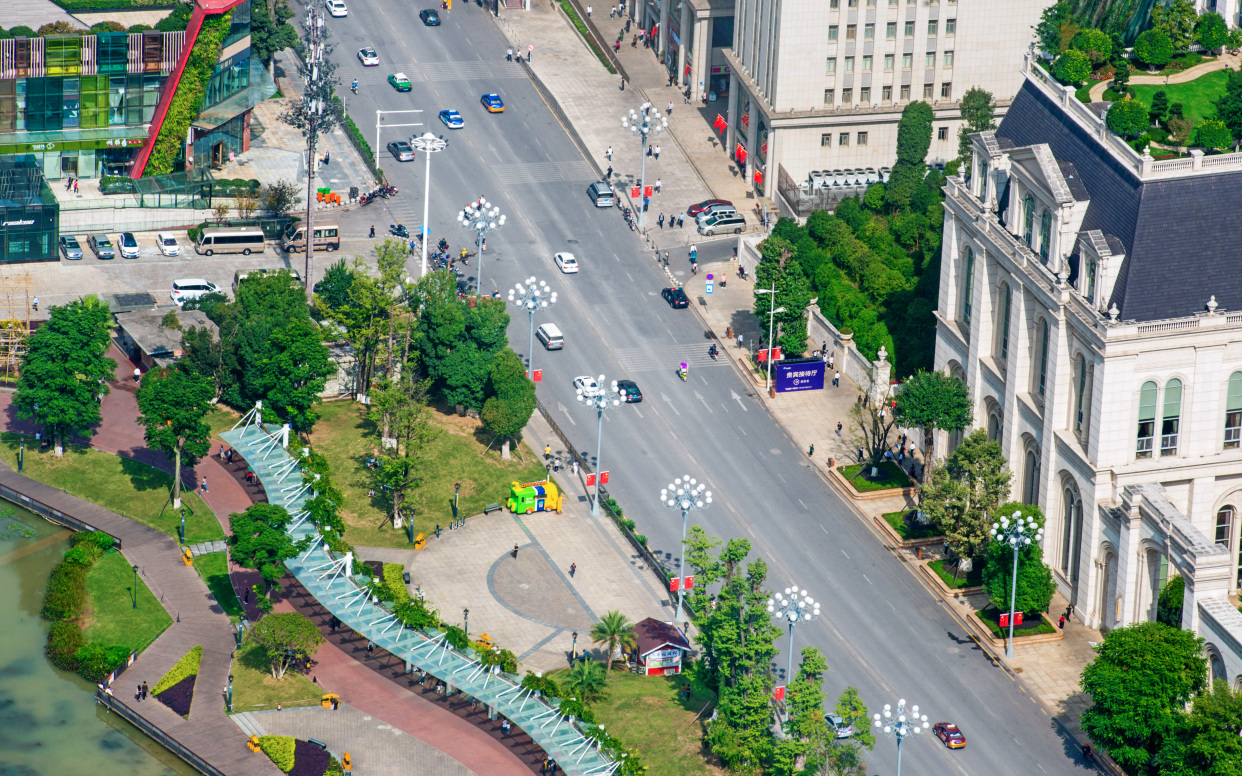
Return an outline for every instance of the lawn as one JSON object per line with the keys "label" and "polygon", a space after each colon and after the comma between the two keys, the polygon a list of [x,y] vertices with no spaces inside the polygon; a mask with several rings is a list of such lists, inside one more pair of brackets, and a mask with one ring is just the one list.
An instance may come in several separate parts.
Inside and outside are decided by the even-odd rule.
{"label": "lawn", "polygon": [[[136,461],[87,448],[67,447],[63,458],[57,459],[50,447],[41,452],[30,436],[27,441],[23,474],[173,536],[177,536],[180,520],[179,514],[172,509],[169,497],[172,481],[171,475]],[[224,539],[224,532],[214,515],[197,494],[182,489],[183,504],[193,512],[187,515],[187,543],[195,543]],[[16,471],[20,434],[5,433],[0,436],[0,458]]]}
{"label": "lawn", "polygon": [[220,551],[193,557],[193,564],[220,606],[233,622],[239,621],[244,613],[231,583],[226,552]]}
{"label": "lawn", "polygon": [[[1020,625],[1015,625],[1014,630],[1015,639],[1025,636],[1029,636],[1056,633],[1058,628],[1042,615],[1030,616],[1024,614],[1024,622]],[[981,621],[988,626],[995,638],[1008,638],[1009,629],[1007,625],[1002,629],[999,624],[1000,611],[990,606],[988,609],[976,611],[975,615]]]}
{"label": "lawn", "polygon": [[86,642],[97,642],[111,646],[125,646],[132,650],[143,649],[156,639],[173,621],[148,586],[140,583],[138,587],[138,607],[134,608],[132,595],[135,575],[126,558],[118,552],[109,552],[99,559],[89,571],[86,578],[88,601],[82,620]]}
{"label": "lawn", "polygon": [[1215,101],[1224,95],[1229,70],[1218,70],[1206,74],[1192,81],[1180,84],[1162,85],[1131,85],[1135,95],[1149,109],[1156,91],[1165,91],[1170,104],[1177,102],[1183,103],[1185,117],[1198,125],[1203,119],[1212,118],[1216,115]]}
{"label": "lawn", "polygon": [[233,666],[234,712],[273,709],[278,702],[285,708],[318,704],[325,691],[307,677],[290,669],[280,681],[272,677],[263,649],[252,642],[248,642],[234,654]]}
{"label": "lawn", "polygon": [[[455,482],[461,482],[460,513],[464,517],[481,513],[487,504],[507,501],[510,482],[542,480],[547,474],[538,456],[525,445],[514,449],[512,460],[502,461],[497,445],[484,453],[487,437],[476,420],[433,411],[433,424],[441,431],[426,454],[421,487],[414,490],[408,502],[414,509],[414,531],[432,534],[437,523],[445,527],[452,519],[452,501]],[[345,495],[341,513],[347,525],[346,539],[353,544],[368,546],[409,546],[405,530],[395,530],[379,499],[368,495],[373,483],[365,461],[377,453],[379,445],[373,424],[366,417],[364,408],[354,402],[340,401],[323,404],[311,438],[313,448],[328,459],[335,482]]]}
{"label": "lawn", "polygon": [[[838,471],[848,479],[853,487],[860,492],[867,492],[898,488],[910,487],[913,483],[901,467],[891,461],[885,461],[878,467],[879,473],[878,479],[873,480],[869,478],[870,464],[857,464],[838,467]],[[861,476],[856,476],[865,468],[868,473]]]}
{"label": "lawn", "polygon": [[980,560],[974,564],[971,571],[958,575],[955,582],[955,574],[956,568],[955,561],[941,560],[933,560],[928,565],[950,589],[960,589],[968,587],[978,587],[982,585],[982,568],[983,564]]}
{"label": "lawn", "polygon": [[[726,772],[704,759],[705,751],[702,741],[703,725],[710,716],[710,710],[695,718],[715,697],[714,693],[690,679],[689,675],[666,677],[647,677],[615,669],[608,684],[606,697],[591,707],[606,730],[639,755],[650,774],[677,774],[681,776],[717,776]],[[689,700],[679,700],[679,688],[686,683],[692,684]]]}
{"label": "lawn", "polygon": [[223,432],[231,429],[241,418],[241,414],[222,404],[217,404],[210,409],[204,418],[211,429],[212,436],[217,437]]}
{"label": "lawn", "polygon": [[883,514],[883,519],[900,535],[903,540],[910,540],[941,536],[942,532],[935,526],[930,524],[925,526],[917,524],[914,520],[915,512],[910,510],[904,510]]}

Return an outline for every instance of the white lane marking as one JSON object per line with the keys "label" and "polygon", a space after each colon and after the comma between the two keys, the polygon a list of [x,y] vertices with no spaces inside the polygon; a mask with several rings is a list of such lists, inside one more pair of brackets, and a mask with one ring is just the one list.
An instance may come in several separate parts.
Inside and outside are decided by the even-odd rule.
{"label": "white lane marking", "polygon": [[576,426],[576,422],[566,406],[558,402],[558,410],[565,414],[566,417],[572,425]]}
{"label": "white lane marking", "polygon": [[847,552],[843,549],[841,549],[842,554],[848,559],[846,560],[850,559],[850,557]]}
{"label": "white lane marking", "polygon": [[703,405],[709,413],[714,414],[714,412],[708,404],[702,395],[695,391],[694,390],[694,395]]}
{"label": "white lane marking", "polygon": [[873,584],[865,574],[862,574],[863,578],[870,584]]}
{"label": "white lane marking", "polygon": [[742,400],[741,396],[731,389],[731,399],[736,400],[743,410],[744,411],[749,411],[745,405]]}
{"label": "white lane marking", "polygon": [[633,411],[638,415],[639,419],[644,419],[644,417],[641,412],[636,406]]}
{"label": "white lane marking", "polygon": [[799,498],[798,500],[803,509],[809,511],[809,509],[803,501]]}
{"label": "white lane marking", "polygon": [[667,404],[669,409],[670,409],[678,416],[680,416],[680,412],[673,405],[673,400],[665,394],[661,395],[663,401]]}
{"label": "white lane marking", "polygon": [[821,529],[825,534],[829,534],[828,530],[825,528],[821,522],[820,524],[818,524]]}

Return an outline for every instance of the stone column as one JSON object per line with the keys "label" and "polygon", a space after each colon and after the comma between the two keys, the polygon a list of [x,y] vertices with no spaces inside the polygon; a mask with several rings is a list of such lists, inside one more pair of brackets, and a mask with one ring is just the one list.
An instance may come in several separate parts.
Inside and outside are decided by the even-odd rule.
{"label": "stone column", "polygon": [[1141,494],[1123,489],[1122,511],[1119,529],[1119,544],[1117,556],[1117,575],[1116,596],[1118,600],[1102,602],[1102,607],[1113,606],[1116,619],[1116,627],[1123,627],[1135,622],[1135,608],[1138,599],[1137,592],[1142,563],[1141,553],[1142,519],[1140,512],[1142,500]]}
{"label": "stone column", "polygon": [[736,128],[740,119],[739,91],[743,88],[740,80],[737,75],[730,73],[730,85],[725,115],[727,120],[727,127],[724,137],[724,148],[726,157],[730,158],[737,141],[738,134]]}
{"label": "stone column", "polygon": [[680,43],[678,51],[678,59],[676,73],[676,82],[684,87],[688,82],[688,78],[685,73],[687,50],[695,38],[694,22],[692,10],[689,0],[681,0],[680,37]]}
{"label": "stone column", "polygon": [[888,355],[885,347],[881,346],[876,360],[872,362],[872,368],[871,373],[872,383],[869,394],[869,401],[876,406],[888,398],[891,373],[891,365],[887,360]]}
{"label": "stone column", "polygon": [[661,0],[658,20],[657,37],[659,61],[663,64],[665,54],[667,47],[667,32],[670,15],[671,0]]}

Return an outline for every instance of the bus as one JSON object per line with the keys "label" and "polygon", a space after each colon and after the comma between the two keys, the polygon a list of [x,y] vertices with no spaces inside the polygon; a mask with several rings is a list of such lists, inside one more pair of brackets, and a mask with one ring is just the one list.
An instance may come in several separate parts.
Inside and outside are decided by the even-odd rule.
{"label": "bus", "polygon": [[206,228],[202,230],[195,244],[197,254],[210,256],[216,253],[240,253],[247,255],[254,253],[263,253],[265,249],[265,241],[263,231],[257,227],[235,227]]}
{"label": "bus", "polygon": [[[314,250],[336,251],[340,246],[340,234],[338,225],[334,223],[314,224]],[[305,225],[300,222],[294,222],[287,226],[281,241],[281,246],[284,251],[291,252],[304,251],[306,247],[306,232]]]}

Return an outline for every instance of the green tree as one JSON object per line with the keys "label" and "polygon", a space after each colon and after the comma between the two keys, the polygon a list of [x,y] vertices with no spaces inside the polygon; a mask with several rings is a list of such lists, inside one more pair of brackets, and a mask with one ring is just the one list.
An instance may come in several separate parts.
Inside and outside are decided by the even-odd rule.
{"label": "green tree", "polygon": [[324,640],[315,624],[300,612],[267,614],[247,630],[248,637],[264,650],[272,676],[277,680],[282,679],[289,668],[297,661],[313,656]]}
{"label": "green tree", "polygon": [[173,509],[181,509],[180,493],[183,465],[194,467],[200,458],[209,453],[211,429],[204,419],[211,406],[213,387],[210,377],[173,368],[159,368],[150,371],[144,376],[136,395],[140,415],[137,420],[144,428],[144,437],[148,445],[165,453],[174,461],[173,494]]}
{"label": "green tree", "polygon": [[353,281],[353,276],[343,257],[329,266],[321,282],[315,285],[316,301],[331,310],[342,308],[350,302],[350,293]]}
{"label": "green tree", "polygon": [[292,518],[282,506],[268,503],[255,503],[242,512],[230,514],[230,558],[241,567],[258,570],[269,590],[283,575],[285,561],[294,557],[309,544],[309,538],[294,542],[286,532]]}
{"label": "green tree", "polygon": [[1172,575],[1160,591],[1158,598],[1156,620],[1171,627],[1181,628],[1183,619],[1184,579],[1179,575]]}
{"label": "green tree", "polygon": [[787,240],[774,235],[760,245],[760,260],[755,269],[755,289],[771,289],[775,286],[776,294],[755,292],[753,312],[758,319],[766,324],[774,305],[785,310],[774,315],[774,323],[780,328],[774,333],[776,346],[781,347],[783,357],[801,356],[805,351],[807,339],[806,312],[812,293],[800,262],[792,259],[796,251]]}
{"label": "green tree", "polygon": [[1168,63],[1171,59],[1174,52],[1174,47],[1169,36],[1165,31],[1158,29],[1149,29],[1138,36],[1134,48],[1134,53],[1137,58],[1148,66],[1150,70],[1154,71]]}
{"label": "green tree", "polygon": [[29,337],[14,400],[19,418],[40,423],[44,433],[52,437],[56,457],[63,457],[66,440],[72,436],[91,436],[100,420],[100,403],[109,390],[107,382],[114,377],[117,362],[105,356],[110,343],[111,315],[107,304],[92,295],[50,309],[50,318]]}
{"label": "green tree", "polygon": [[1166,35],[1174,51],[1186,51],[1193,41],[1199,18],[1193,2],[1189,0],[1171,0],[1171,2],[1157,3],[1152,7],[1150,20],[1153,29]]}
{"label": "green tree", "polygon": [[1114,92],[1123,95],[1134,96],[1130,94],[1129,81],[1131,73],[1131,67],[1128,62],[1123,61],[1114,65],[1114,74],[1112,79],[1111,88]]}
{"label": "green tree", "polygon": [[[1034,615],[1043,612],[1048,608],[1056,589],[1051,572],[1043,560],[1043,546],[1033,542],[1019,550],[1017,584],[1015,604],[1016,610]],[[1008,611],[1013,582],[1013,549],[1008,544],[993,540],[986,548],[986,563],[982,572],[984,590],[993,606],[1002,611]],[[1043,528],[1046,520],[1037,506],[1017,503],[1007,503],[998,508],[991,519],[998,521],[1001,516],[1010,517],[1019,512],[1025,518],[1034,518],[1038,527]]]}
{"label": "green tree", "polygon": [[940,371],[918,372],[906,381],[897,397],[897,403],[893,414],[898,423],[907,427],[916,427],[923,430],[924,482],[929,481],[930,473],[934,466],[934,435],[937,430],[953,433],[962,431],[973,422],[973,405],[968,391],[964,383],[956,377]]}
{"label": "green tree", "polygon": [[632,629],[633,625],[625,615],[619,611],[613,610],[606,613],[598,622],[594,624],[589,634],[594,644],[607,646],[607,650],[605,662],[607,675],[609,674],[618,649],[634,649],[636,645],[636,637]]}
{"label": "green tree", "polygon": [[1064,51],[1070,41],[1074,36],[1078,29],[1076,18],[1070,3],[1066,0],[1060,0],[1043,11],[1040,22],[1034,28],[1043,50],[1047,56],[1052,57]]}
{"label": "green tree", "polygon": [[603,698],[608,678],[604,665],[586,658],[575,663],[561,678],[561,683],[565,690],[587,705]]}
{"label": "green tree", "polygon": [[[1225,93],[1215,101],[1216,117],[1227,125],[1235,142],[1242,141],[1242,71],[1236,70],[1228,70]],[[1169,113],[1172,115],[1172,105]]]}
{"label": "green tree", "polygon": [[970,135],[976,133],[995,129],[995,102],[991,93],[979,87],[971,87],[963,96],[960,103],[960,109],[963,125],[959,131],[959,151],[958,158],[965,164],[969,164],[972,157]]}
{"label": "green tree", "polygon": [[1242,728],[1242,691],[1231,689],[1225,680],[1215,680],[1209,689],[1196,695],[1189,713],[1182,715],[1176,733],[1165,740],[1157,759],[1161,776],[1235,776],[1238,772],[1238,763],[1242,761],[1242,737],[1237,734]]}
{"label": "green tree", "polygon": [[1166,118],[1168,114],[1168,101],[1166,91],[1160,90],[1153,95],[1151,108],[1149,114],[1153,124],[1158,124],[1163,122]]}
{"label": "green tree", "polygon": [[270,64],[273,56],[277,51],[296,46],[298,42],[297,30],[288,22],[294,15],[285,0],[254,0],[251,11],[251,39],[252,53],[266,64]]}
{"label": "green tree", "polygon": [[823,677],[828,667],[823,655],[814,647],[804,647],[796,674],[790,680],[787,690],[786,701],[789,718],[784,725],[786,738],[775,745],[772,766],[767,772],[776,776],[795,776],[799,774],[819,774],[825,762],[830,737],[824,719]]}
{"label": "green tree", "polygon": [[318,330],[308,319],[293,320],[272,333],[270,338],[271,356],[267,363],[254,365],[262,369],[261,387],[267,399],[266,406],[273,410],[298,433],[308,433],[319,418],[313,407],[318,404],[328,376],[336,371],[322,342]]}
{"label": "green tree", "polygon": [[980,429],[967,436],[948,458],[945,465],[936,469],[922,493],[922,508],[932,523],[942,530],[950,546],[959,557],[958,571],[969,571],[971,559],[978,557],[989,544],[992,518],[1008,490],[1012,475],[1002,455],[999,443],[988,440],[986,432]]}
{"label": "green tree", "polygon": [[433,386],[446,403],[481,410],[485,400],[485,389],[494,358],[507,344],[507,329],[510,319],[503,300],[487,298],[479,300],[473,307],[457,296],[456,277],[446,269],[426,275],[417,282],[413,296],[415,306],[421,308],[418,324],[419,362],[433,381]]}
{"label": "green tree", "polygon": [[1093,702],[1080,716],[1083,729],[1097,746],[1105,750],[1130,775],[1156,773],[1155,757],[1167,741],[1172,740],[1180,729],[1184,706],[1206,686],[1207,667],[1203,654],[1203,641],[1192,632],[1171,627],[1155,622],[1144,622],[1137,625],[1115,628],[1095,647],[1096,657],[1083,671],[1080,686]]}
{"label": "green tree", "polygon": [[259,196],[262,209],[269,216],[275,217],[284,215],[297,206],[301,202],[300,187],[296,184],[283,179],[274,184],[269,184],[263,188]]}
{"label": "green tree", "polygon": [[224,356],[225,345],[217,339],[211,328],[204,326],[187,328],[182,334],[182,347],[186,355],[176,363],[177,368],[189,373],[202,375],[209,379],[212,386],[212,402],[218,401],[223,391],[225,382],[230,379]]}
{"label": "green tree", "polygon": [[854,735],[847,739],[837,739],[832,741],[827,753],[827,772],[836,776],[861,776],[866,773],[866,765],[863,755],[864,750],[872,750],[875,742],[871,719],[857,689],[852,687],[846,687],[837,701],[835,712],[845,723],[854,726]]}
{"label": "green tree", "polygon": [[1210,51],[1216,51],[1226,46],[1229,41],[1229,31],[1226,22],[1220,14],[1213,12],[1207,12],[1198,17],[1194,32],[1195,40],[1203,49]]}
{"label": "green tree", "polygon": [[1111,105],[1106,116],[1106,122],[1109,129],[1124,137],[1139,135],[1147,129],[1150,122],[1147,108],[1138,100],[1127,97]]}
{"label": "green tree", "polygon": [[932,107],[928,103],[916,100],[907,104],[898,123],[896,163],[915,166],[922,166],[930,146],[934,113]]}
{"label": "green tree", "polygon": [[429,385],[428,381],[417,381],[411,369],[403,369],[395,379],[381,381],[371,395],[370,417],[375,423],[387,422],[389,438],[381,440],[382,451],[374,471],[379,491],[390,510],[395,528],[400,528],[405,517],[413,518],[408,509],[403,516],[403,509],[411,491],[421,484],[424,464],[429,446],[439,434],[438,429],[432,422],[426,396]]}
{"label": "green tree", "polygon": [[1059,56],[1054,65],[1054,74],[1061,82],[1077,86],[1085,82],[1091,76],[1091,64],[1086,54],[1076,49],[1070,49]]}
{"label": "green tree", "polygon": [[[850,424],[850,443],[863,451],[867,465],[857,472],[855,478],[869,474],[870,469],[881,465],[892,446],[891,441],[892,431],[897,422],[895,416],[888,406],[888,402],[882,399],[876,402],[869,402],[865,405],[856,402],[849,410]],[[864,393],[870,397],[875,385],[870,382],[864,389]]]}
{"label": "green tree", "polygon": [[1086,28],[1079,31],[1071,41],[1071,48],[1080,51],[1086,55],[1092,65],[1098,65],[1109,59],[1112,53],[1112,42],[1110,36],[1098,29]]}
{"label": "green tree", "polygon": [[1207,119],[1198,124],[1195,130],[1194,145],[1210,150],[1223,151],[1229,149],[1234,143],[1233,135],[1225,122],[1218,119]]}
{"label": "green tree", "polygon": [[535,385],[527,375],[522,361],[511,348],[505,348],[496,356],[489,378],[488,390],[489,398],[485,401],[481,415],[483,425],[489,432],[502,439],[502,459],[509,459],[510,441],[517,437],[529,421],[536,407]]}

